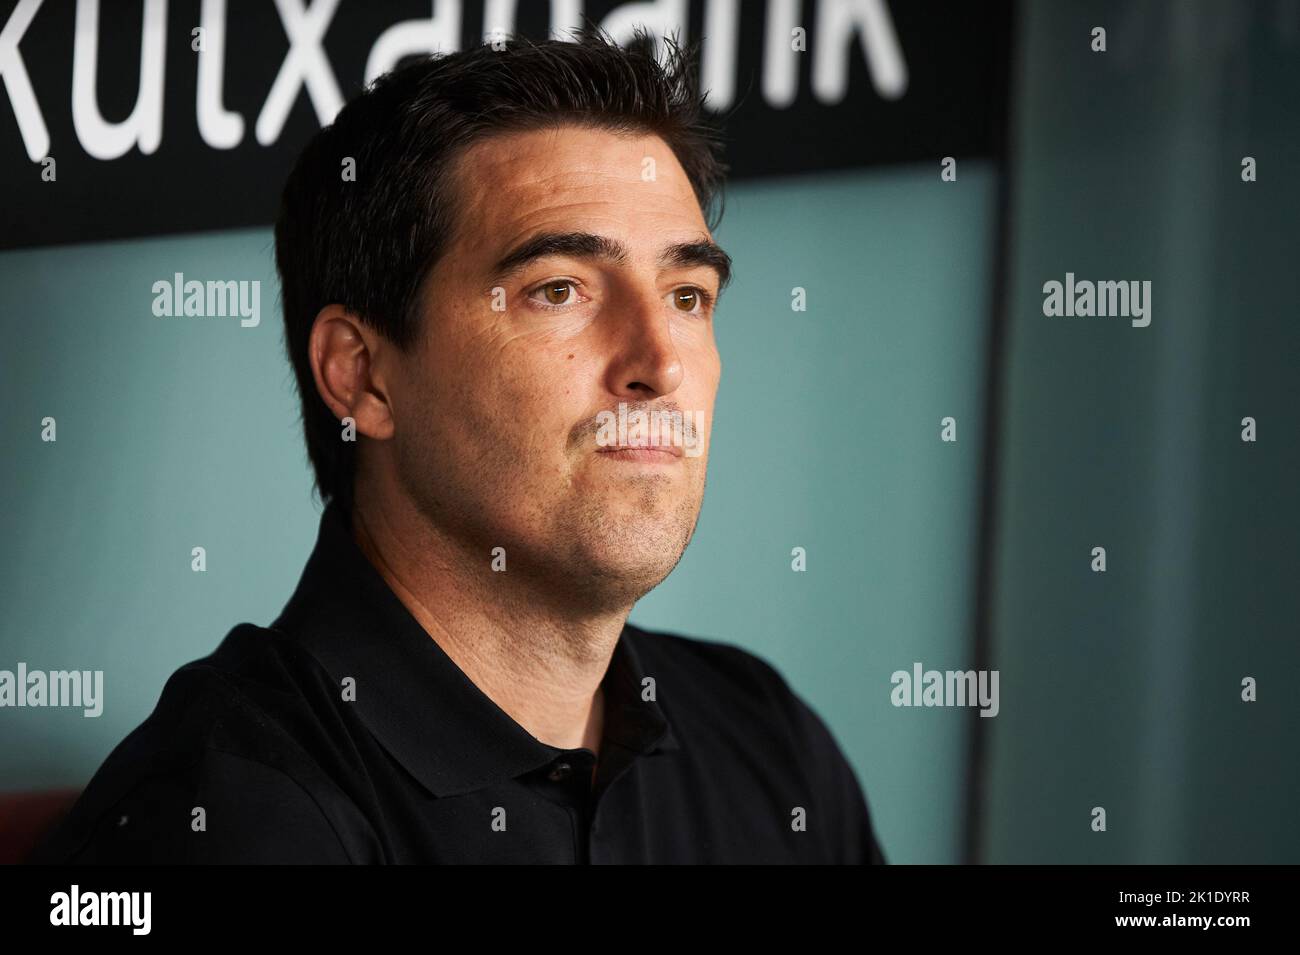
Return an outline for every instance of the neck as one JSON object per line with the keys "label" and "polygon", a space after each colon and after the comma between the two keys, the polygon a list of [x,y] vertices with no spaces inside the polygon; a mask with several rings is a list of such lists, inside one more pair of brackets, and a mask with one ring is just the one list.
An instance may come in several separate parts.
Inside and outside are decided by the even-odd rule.
{"label": "neck", "polygon": [[492,570],[490,552],[471,552],[435,529],[411,503],[358,501],[352,511],[353,536],[359,546],[409,612],[467,676],[489,698],[538,740],[563,749],[585,747],[598,754],[604,718],[601,684],[630,608],[587,610],[578,606],[557,607],[525,578]]}

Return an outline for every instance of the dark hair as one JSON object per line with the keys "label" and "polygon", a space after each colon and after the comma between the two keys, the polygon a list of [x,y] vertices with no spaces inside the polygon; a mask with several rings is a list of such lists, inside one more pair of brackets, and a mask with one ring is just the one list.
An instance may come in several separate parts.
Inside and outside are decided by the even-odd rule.
{"label": "dark hair", "polygon": [[[662,38],[664,54],[657,57],[653,39],[640,27],[624,49],[598,29],[574,39],[534,42],[517,37],[451,54],[427,56],[377,78],[306,145],[286,182],[274,230],[288,353],[296,375],[307,449],[322,502],[338,499],[351,511],[357,444],[341,440],[340,424],[318,393],[308,359],[308,335],[321,308],[340,304],[401,349],[409,347],[418,336],[418,289],[453,237],[457,205],[451,182],[455,161],[469,145],[494,133],[526,131],[572,123],[624,133],[658,134],[672,150],[688,177],[711,232],[725,207],[721,134],[706,118],[696,82],[697,43],[683,48],[672,37]],[[345,159],[355,161],[355,181],[343,181]]]}

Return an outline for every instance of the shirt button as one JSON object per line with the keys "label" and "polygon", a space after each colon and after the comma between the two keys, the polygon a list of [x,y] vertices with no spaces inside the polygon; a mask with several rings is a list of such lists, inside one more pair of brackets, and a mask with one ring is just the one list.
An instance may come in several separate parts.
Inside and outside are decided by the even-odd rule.
{"label": "shirt button", "polygon": [[572,767],[568,762],[560,762],[553,765],[548,777],[552,781],[558,782],[565,779],[570,775]]}

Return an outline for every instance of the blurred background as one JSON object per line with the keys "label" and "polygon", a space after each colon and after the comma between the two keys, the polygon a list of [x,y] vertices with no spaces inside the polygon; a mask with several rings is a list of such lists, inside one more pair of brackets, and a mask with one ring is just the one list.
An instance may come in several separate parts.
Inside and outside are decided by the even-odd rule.
{"label": "blurred background", "polygon": [[[1300,3],[1295,0],[961,3],[807,0],[594,3],[414,2],[214,2],[48,3],[0,2],[0,251],[0,668],[103,670],[103,715],[72,709],[0,707],[0,827],[20,826],[19,794],[76,790],[154,705],[169,673],[212,650],[236,622],[269,623],[287,600],[315,538],[318,518],[281,331],[271,229],[279,189],[299,147],[372,77],[407,56],[481,42],[496,28],[541,39],[586,17],[621,37],[635,24],[703,43],[702,81],[726,129],[733,175],[717,239],[736,263],[715,324],[724,363],[704,513],[681,565],[632,611],[637,625],[739,644],[769,659],[826,720],[856,769],[890,862],[1300,862],[1300,703],[1299,385]],[[153,284],[184,279],[261,282],[260,322],[155,317]],[[999,713],[982,719],[976,707],[895,707],[891,674],[924,669],[999,671]],[[1076,279],[1150,281],[1151,321],[1044,315],[1044,284]],[[776,457],[751,450],[773,430],[786,438]],[[191,571],[192,547],[206,548],[207,572]]]}

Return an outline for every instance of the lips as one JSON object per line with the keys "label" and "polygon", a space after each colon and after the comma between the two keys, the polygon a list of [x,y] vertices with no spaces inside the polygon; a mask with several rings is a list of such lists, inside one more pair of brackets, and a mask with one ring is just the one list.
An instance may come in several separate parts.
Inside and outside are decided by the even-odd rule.
{"label": "lips", "polygon": [[597,447],[597,453],[638,452],[642,452],[648,455],[661,456],[670,456],[679,458],[683,456],[682,447],[670,444],[658,444],[654,445],[648,444],[626,444],[622,445],[610,445]]}

